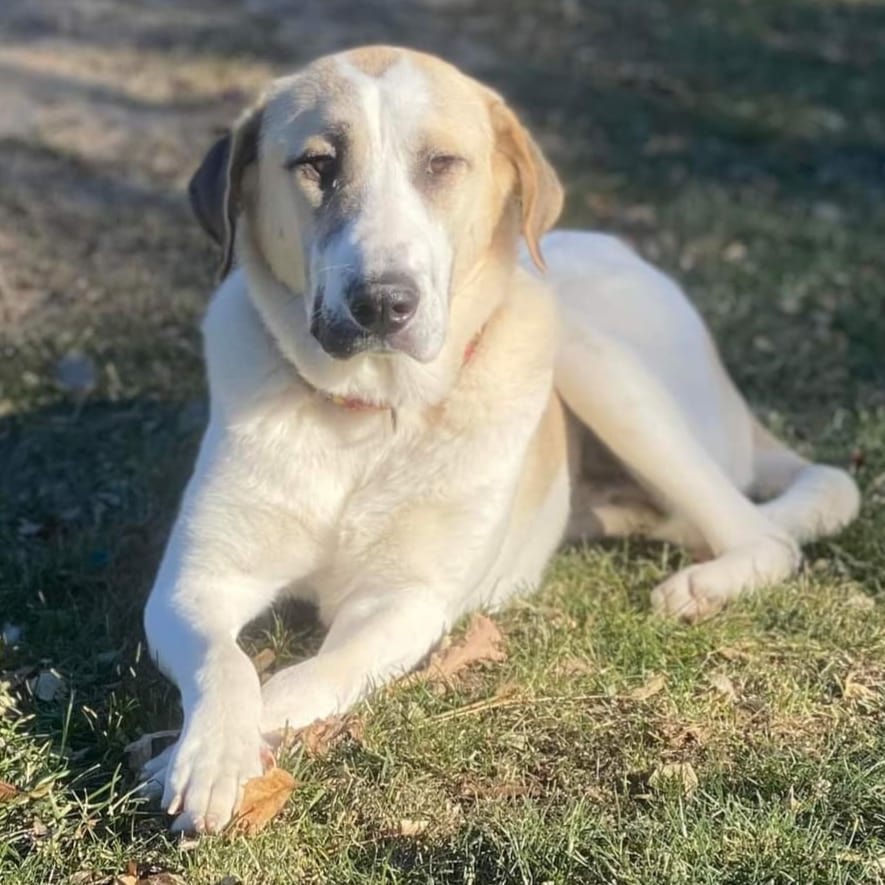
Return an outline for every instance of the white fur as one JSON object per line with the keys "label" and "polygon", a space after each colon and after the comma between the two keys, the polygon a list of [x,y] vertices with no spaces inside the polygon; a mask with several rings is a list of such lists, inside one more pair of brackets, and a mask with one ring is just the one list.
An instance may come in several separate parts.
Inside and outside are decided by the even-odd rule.
{"label": "white fur", "polygon": [[[462,613],[499,605],[536,584],[562,537],[637,531],[701,548],[713,558],[675,574],[652,593],[657,611],[686,618],[706,614],[738,594],[790,576],[799,562],[798,542],[839,529],[857,513],[858,492],[846,473],[807,463],[761,430],[724,370],[705,326],[677,286],[612,237],[561,231],[543,240],[551,289],[501,255],[449,304],[446,245],[411,186],[398,147],[423,96],[416,70],[396,64],[376,79],[345,71],[358,91],[370,148],[383,162],[373,165],[365,211],[325,260],[370,262],[394,248],[424,281],[422,326],[428,360],[362,354],[347,361],[326,360],[312,344],[295,268],[275,277],[242,237],[241,256],[247,271],[235,270],[214,295],[204,325],[211,405],[209,426],[145,613],[151,654],[181,691],[184,725],[178,744],[145,767],[179,829],[218,830],[235,813],[245,781],[260,772],[264,741],[348,707],[374,687],[415,666]],[[274,675],[264,687],[236,641],[240,630],[284,592],[316,603],[329,632],[317,656]],[[559,412],[557,394],[569,406],[568,430],[575,439],[588,428],[614,454],[632,482],[630,502],[589,485],[564,457],[565,444],[539,444],[540,432]],[[374,391],[391,410],[352,412],[333,404],[325,394]],[[483,329],[476,354],[464,365],[465,347],[477,329]],[[559,458],[546,480],[539,459],[548,450]],[[282,240],[270,244],[284,267]],[[759,506],[748,495],[772,499]]]}
{"label": "white fur", "polygon": [[444,339],[452,249],[439,223],[432,219],[414,184],[414,153],[417,124],[425,115],[430,98],[421,72],[404,57],[378,77],[369,76],[343,59],[338,66],[354,90],[362,115],[361,126],[370,158],[360,212],[322,249],[315,247],[311,254],[311,283],[324,286],[326,311],[350,317],[344,294],[355,268],[371,276],[397,270],[416,282],[420,295],[419,308],[408,329],[410,352],[423,363],[436,358]]}

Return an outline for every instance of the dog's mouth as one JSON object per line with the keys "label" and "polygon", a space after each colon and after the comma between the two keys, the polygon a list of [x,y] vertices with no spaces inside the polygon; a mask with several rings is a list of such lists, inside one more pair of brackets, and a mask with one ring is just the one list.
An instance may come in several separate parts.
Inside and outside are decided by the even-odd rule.
{"label": "dog's mouth", "polygon": [[309,332],[326,354],[337,360],[348,360],[360,354],[368,354],[393,356],[402,355],[407,356],[419,362],[427,362],[433,359],[437,353],[431,351],[409,323],[401,323],[394,319],[391,323],[371,322],[357,310],[357,317],[353,316],[353,309],[345,313],[330,313],[326,308],[324,293],[321,289],[315,296]]}
{"label": "dog's mouth", "polygon": [[382,337],[367,333],[347,321],[329,321],[320,319],[311,323],[311,334],[326,354],[337,360],[348,360],[360,354],[367,354],[392,356],[403,355],[421,362],[428,362],[430,358],[426,357],[409,337],[399,335]]}
{"label": "dog's mouth", "polygon": [[321,316],[315,316],[310,327],[311,334],[327,355],[339,360],[347,360],[361,353],[370,352],[390,352],[383,342],[375,340],[373,336],[363,333],[351,323],[346,321],[330,320]]}

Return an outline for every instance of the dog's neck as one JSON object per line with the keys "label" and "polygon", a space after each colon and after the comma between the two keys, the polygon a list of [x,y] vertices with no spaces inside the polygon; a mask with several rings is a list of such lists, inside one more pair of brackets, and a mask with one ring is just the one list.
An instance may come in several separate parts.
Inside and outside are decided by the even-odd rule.
{"label": "dog's neck", "polygon": [[350,412],[420,410],[443,403],[457,383],[464,365],[472,359],[480,334],[507,295],[510,279],[517,270],[516,258],[499,254],[478,265],[452,295],[447,339],[439,355],[430,363],[420,363],[402,354],[359,354],[347,360],[336,360],[323,352],[311,334],[302,295],[291,290],[278,279],[247,236],[241,236],[239,252],[251,299],[283,357],[294,366],[303,382],[330,402]]}

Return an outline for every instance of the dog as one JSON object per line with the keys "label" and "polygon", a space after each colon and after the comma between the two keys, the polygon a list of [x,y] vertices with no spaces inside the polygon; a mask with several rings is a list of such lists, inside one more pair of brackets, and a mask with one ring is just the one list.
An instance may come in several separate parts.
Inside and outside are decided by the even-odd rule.
{"label": "dog", "polygon": [[[860,494],[847,472],[806,461],[761,427],[724,369],[707,328],[676,284],[610,235],[552,230],[563,207],[562,185],[538,145],[501,96],[436,57],[394,47],[368,47],[322,58],[273,85],[208,152],[189,187],[195,216],[222,248],[221,282],[203,325],[211,417],[145,612],[146,634],[154,661],[180,690],[185,722],[179,740],[144,768],[177,830],[218,831],[235,815],[246,780],[260,774],[267,745],[281,734],[348,708],[373,688],[415,667],[463,614],[480,608],[495,609],[536,586],[561,542],[640,534],[689,547],[700,559],[665,580],[650,596],[655,613],[692,620],[708,615],[739,595],[790,578],[800,565],[800,544],[838,531],[856,516]],[[313,603],[329,632],[316,656],[275,674],[264,686],[236,640],[241,629],[285,594]]]}

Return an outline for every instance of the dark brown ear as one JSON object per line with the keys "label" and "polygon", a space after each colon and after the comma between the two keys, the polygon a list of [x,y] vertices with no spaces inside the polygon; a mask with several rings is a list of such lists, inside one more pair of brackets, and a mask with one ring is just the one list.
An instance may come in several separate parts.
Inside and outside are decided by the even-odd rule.
{"label": "dark brown ear", "polygon": [[256,159],[261,118],[261,110],[251,110],[241,118],[230,133],[216,141],[209,150],[189,183],[188,191],[192,208],[201,226],[222,248],[222,257],[217,278],[223,279],[229,271],[233,262],[236,222],[241,206],[242,179],[245,168]]}
{"label": "dark brown ear", "polygon": [[500,97],[494,94],[490,110],[492,122],[497,137],[497,148],[509,158],[515,168],[517,176],[517,194],[521,202],[522,232],[535,265],[543,271],[546,267],[540,248],[539,240],[556,222],[562,210],[564,197],[563,190],[556,173],[534,140],[512,111]]}

